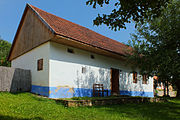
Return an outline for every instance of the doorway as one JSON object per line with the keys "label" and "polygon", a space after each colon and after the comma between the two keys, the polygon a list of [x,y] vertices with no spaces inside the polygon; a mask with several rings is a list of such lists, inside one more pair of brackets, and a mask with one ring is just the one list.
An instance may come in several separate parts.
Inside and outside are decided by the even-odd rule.
{"label": "doorway", "polygon": [[111,95],[119,95],[119,69],[111,68]]}

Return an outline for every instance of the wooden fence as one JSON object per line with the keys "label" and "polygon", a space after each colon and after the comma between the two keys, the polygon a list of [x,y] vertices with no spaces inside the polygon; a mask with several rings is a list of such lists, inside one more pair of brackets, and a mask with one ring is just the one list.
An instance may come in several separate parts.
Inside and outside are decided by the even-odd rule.
{"label": "wooden fence", "polygon": [[0,67],[0,91],[6,91],[14,93],[17,92],[23,92],[30,91],[31,89],[31,74],[30,70],[26,70],[17,68],[5,67]]}

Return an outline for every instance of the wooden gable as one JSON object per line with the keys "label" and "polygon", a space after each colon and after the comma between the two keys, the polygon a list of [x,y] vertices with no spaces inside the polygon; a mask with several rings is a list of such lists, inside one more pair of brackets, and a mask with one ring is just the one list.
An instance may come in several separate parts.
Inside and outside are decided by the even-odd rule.
{"label": "wooden gable", "polygon": [[52,30],[48,29],[48,24],[47,26],[41,17],[28,5],[27,5],[22,18],[19,26],[15,37],[13,43],[9,56],[9,58],[8,58],[10,61],[25,53],[38,46],[46,42],[52,38],[53,38],[54,35]]}
{"label": "wooden gable", "polygon": [[10,61],[26,53],[34,48],[39,46],[44,43],[50,41],[70,46],[74,47],[95,53],[118,59],[124,60],[126,57],[126,53],[130,53],[131,52],[131,48],[123,44],[111,39],[101,35],[88,29],[76,24],[44,11],[31,5],[27,4],[20,23],[13,42],[8,59]]}

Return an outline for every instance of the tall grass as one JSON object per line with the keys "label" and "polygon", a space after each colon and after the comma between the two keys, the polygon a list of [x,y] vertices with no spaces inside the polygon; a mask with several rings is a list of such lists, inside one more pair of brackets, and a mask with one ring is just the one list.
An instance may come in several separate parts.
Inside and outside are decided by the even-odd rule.
{"label": "tall grass", "polygon": [[55,100],[51,100],[49,99],[36,96],[30,93],[20,93],[16,94],[4,93],[0,92],[0,120],[180,120],[180,99],[173,99],[166,103],[156,103],[134,104],[129,104],[115,105],[107,106],[85,107],[81,107],[69,108],[65,107],[61,104],[56,102]]}

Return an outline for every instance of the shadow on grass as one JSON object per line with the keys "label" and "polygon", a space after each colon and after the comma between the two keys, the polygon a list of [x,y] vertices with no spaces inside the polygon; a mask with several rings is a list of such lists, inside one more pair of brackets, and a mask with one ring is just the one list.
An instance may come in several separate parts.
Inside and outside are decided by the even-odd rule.
{"label": "shadow on grass", "polygon": [[48,101],[54,102],[58,105],[62,105],[63,107],[63,103],[59,102],[58,101],[54,99],[50,99],[46,97],[35,94],[32,94],[32,98],[37,101],[44,102],[50,102]]}
{"label": "shadow on grass", "polygon": [[28,92],[7,92],[14,95],[25,94],[26,93],[30,93]]}
{"label": "shadow on grass", "polygon": [[46,101],[51,101],[51,100],[47,98],[43,98],[42,96],[37,96],[33,95],[32,98],[37,101],[48,102]]}
{"label": "shadow on grass", "polygon": [[104,110],[111,114],[122,114],[126,116],[127,117],[132,118],[141,117],[145,120],[147,119],[148,120],[180,120],[180,108],[179,104],[176,104],[171,102],[168,102],[164,103],[153,103],[135,104],[123,104],[119,105],[97,106],[93,108],[100,108],[104,107],[109,108]]}
{"label": "shadow on grass", "polygon": [[4,91],[0,91],[2,93],[9,94],[9,93],[14,95],[24,93],[26,92],[10,92]]}
{"label": "shadow on grass", "polygon": [[30,118],[25,119],[27,118],[21,118],[9,116],[0,115],[0,120],[45,120],[40,117],[36,117],[32,118],[28,119]]}

